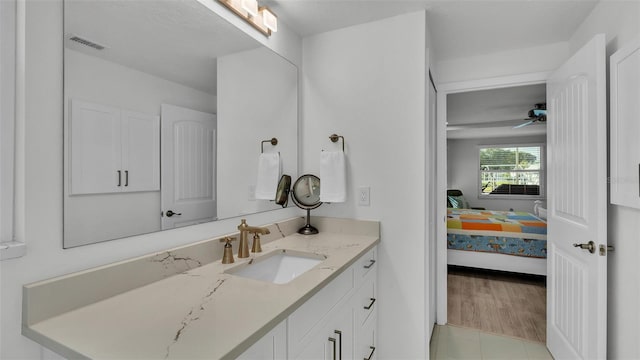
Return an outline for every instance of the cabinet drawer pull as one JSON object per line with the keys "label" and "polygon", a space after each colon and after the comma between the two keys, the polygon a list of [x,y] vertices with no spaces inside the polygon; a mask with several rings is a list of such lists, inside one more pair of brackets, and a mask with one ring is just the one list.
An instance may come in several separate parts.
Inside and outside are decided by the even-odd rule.
{"label": "cabinet drawer pull", "polygon": [[367,269],[371,268],[375,263],[377,261],[372,259],[368,261],[370,262],[369,264],[364,266],[365,269]]}
{"label": "cabinet drawer pull", "polygon": [[372,357],[374,353],[376,348],[374,346],[370,346],[371,351],[370,355],[366,358],[363,359],[365,360],[371,360]]}
{"label": "cabinet drawer pull", "polygon": [[117,186],[120,187],[121,185],[121,170],[117,170],[118,179],[118,183]]}
{"label": "cabinet drawer pull", "polygon": [[123,186],[127,187],[129,182],[129,174],[128,170],[125,170],[125,185]]}
{"label": "cabinet drawer pull", "polygon": [[339,354],[338,358],[340,359],[338,360],[342,360],[342,332],[338,330],[334,330],[334,333],[338,335],[338,340],[340,344],[338,348]]}
{"label": "cabinet drawer pull", "polygon": [[374,304],[376,300],[375,298],[370,298],[371,301],[369,305],[368,306],[364,306],[364,309],[368,310],[371,309]]}
{"label": "cabinet drawer pull", "polygon": [[331,343],[332,341],[333,353],[333,360],[336,360],[336,339],[334,338],[329,337],[328,339]]}

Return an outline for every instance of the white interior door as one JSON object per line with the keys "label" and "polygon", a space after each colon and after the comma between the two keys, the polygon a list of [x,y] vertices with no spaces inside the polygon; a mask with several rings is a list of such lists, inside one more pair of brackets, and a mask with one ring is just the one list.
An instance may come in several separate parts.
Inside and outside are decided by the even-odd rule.
{"label": "white interior door", "polygon": [[217,214],[215,177],[216,165],[216,132],[217,124],[216,115],[170,105],[163,104],[161,110],[162,134],[161,152],[162,156],[161,173],[162,230],[216,220]]}
{"label": "white interior door", "polygon": [[[437,272],[437,252],[437,240],[437,212],[435,208],[437,196],[437,180],[435,170],[428,173],[428,188],[427,186],[428,197],[427,204],[434,206],[428,212],[428,222],[427,235],[429,240],[428,245],[428,258],[426,263],[428,264],[428,301],[429,305],[428,310],[428,319],[427,323],[428,331],[428,337],[430,340],[436,320],[436,295],[437,291],[436,286],[437,280],[436,276]],[[437,167],[437,151],[436,124],[437,120],[436,101],[436,90],[432,81],[429,81],[428,107],[427,128],[428,147],[427,150],[427,166],[432,169]]]}
{"label": "white interior door", "polygon": [[[604,35],[598,35],[551,75],[547,84],[548,128],[548,212],[547,345],[555,359],[606,359],[606,281],[607,277],[606,257],[599,253],[599,246],[606,246],[607,205],[606,136],[606,88],[605,43]],[[594,252],[574,246],[574,244],[588,244],[593,242]]]}

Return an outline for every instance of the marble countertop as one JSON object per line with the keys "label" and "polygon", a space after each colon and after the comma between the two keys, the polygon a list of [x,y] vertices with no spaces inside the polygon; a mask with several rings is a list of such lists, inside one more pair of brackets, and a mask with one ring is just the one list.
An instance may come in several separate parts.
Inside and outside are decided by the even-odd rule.
{"label": "marble countertop", "polygon": [[[263,252],[246,259],[236,259],[236,263],[224,265],[218,260],[63,313],[23,327],[23,334],[65,356],[73,358],[146,358],[235,358],[284,319],[309,298],[379,242],[379,235],[369,234],[364,235],[323,232],[312,236],[293,234],[263,245]],[[308,252],[327,257],[324,261],[286,284],[274,284],[228,274],[224,270],[279,249]]]}

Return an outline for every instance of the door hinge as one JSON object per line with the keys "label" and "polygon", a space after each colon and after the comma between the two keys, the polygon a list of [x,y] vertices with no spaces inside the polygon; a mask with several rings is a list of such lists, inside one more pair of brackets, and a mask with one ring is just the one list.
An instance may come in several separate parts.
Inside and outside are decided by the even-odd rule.
{"label": "door hinge", "polygon": [[607,256],[605,255],[609,252],[613,252],[615,249],[613,245],[601,245],[603,244],[599,245],[599,252],[600,256]]}

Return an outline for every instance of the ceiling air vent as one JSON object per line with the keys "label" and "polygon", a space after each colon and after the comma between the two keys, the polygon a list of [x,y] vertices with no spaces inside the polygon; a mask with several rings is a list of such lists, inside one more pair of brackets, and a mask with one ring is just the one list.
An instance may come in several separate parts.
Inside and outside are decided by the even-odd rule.
{"label": "ceiling air vent", "polygon": [[104,50],[105,48],[106,47],[97,43],[73,34],[69,36],[69,40],[76,42],[85,46],[86,46],[99,50]]}

